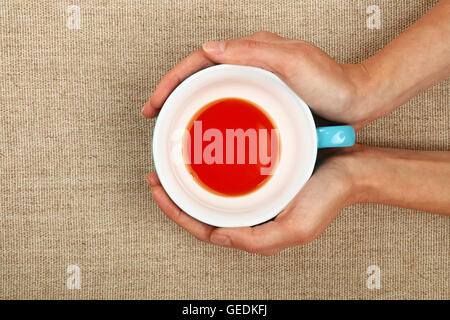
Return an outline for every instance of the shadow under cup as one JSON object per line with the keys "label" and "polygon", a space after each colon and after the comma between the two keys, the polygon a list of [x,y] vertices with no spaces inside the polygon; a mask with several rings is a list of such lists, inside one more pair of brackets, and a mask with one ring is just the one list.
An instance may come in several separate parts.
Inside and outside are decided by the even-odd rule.
{"label": "shadow under cup", "polygon": [[[311,112],[305,102],[274,74],[263,69],[245,66],[217,65],[197,72],[181,83],[168,98],[161,110],[155,126],[153,140],[153,152],[155,168],[162,185],[170,197],[184,212],[205,223],[220,227],[235,227],[256,225],[271,219],[281,212],[300,190],[311,176],[316,159],[318,143],[316,129]],[[277,166],[271,177],[260,187],[249,193],[231,197],[218,194],[202,186],[194,179],[185,163],[185,157],[183,151],[185,131],[190,122],[202,107],[213,101],[226,98],[235,98],[247,100],[259,106],[272,120],[278,131],[282,151],[279,155]]]}

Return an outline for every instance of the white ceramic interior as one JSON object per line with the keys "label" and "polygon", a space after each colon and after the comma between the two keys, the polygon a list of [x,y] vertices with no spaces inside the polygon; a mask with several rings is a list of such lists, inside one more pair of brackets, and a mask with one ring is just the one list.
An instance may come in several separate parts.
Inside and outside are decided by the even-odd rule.
{"label": "white ceramic interior", "polygon": [[[156,171],[162,185],[172,200],[184,211],[196,219],[208,224],[220,227],[235,227],[256,225],[271,219],[281,212],[300,190],[312,174],[317,152],[317,140],[316,129],[312,115],[307,104],[273,73],[260,68],[222,64],[204,69],[192,75],[180,84],[167,99],[158,116],[153,134],[153,154]],[[247,99],[258,105],[269,114],[279,131],[281,142],[281,153],[279,162],[273,175],[263,186],[250,194],[234,197],[221,196],[210,192],[200,186],[189,173],[183,160],[183,135],[190,120],[197,111],[211,101],[227,97],[231,97]]]}

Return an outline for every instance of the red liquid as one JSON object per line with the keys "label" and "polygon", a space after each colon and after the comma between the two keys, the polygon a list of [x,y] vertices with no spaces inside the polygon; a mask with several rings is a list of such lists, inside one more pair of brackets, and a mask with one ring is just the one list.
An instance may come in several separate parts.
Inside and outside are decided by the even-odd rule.
{"label": "red liquid", "polygon": [[[248,101],[236,98],[224,98],[210,103],[203,107],[191,120],[187,128],[189,135],[185,135],[184,146],[184,155],[188,162],[187,168],[196,181],[204,188],[215,193],[228,196],[235,196],[247,194],[262,186],[271,176],[278,162],[280,145],[278,133],[271,130],[276,128],[271,120],[259,107]],[[227,129],[242,129],[241,133],[252,131],[254,135],[245,136],[238,142],[239,138],[227,136]],[[221,133],[221,139],[215,135],[208,138],[204,133],[216,129],[215,134]],[[207,163],[205,154],[209,154],[214,159],[214,163]],[[260,136],[260,129],[265,129],[266,135]],[[201,132],[199,128],[197,121],[201,121]],[[226,144],[233,141],[234,145],[230,144],[228,149]],[[216,143],[216,148],[212,148],[212,143]],[[266,172],[262,173],[261,168],[265,168]],[[261,151],[266,157],[260,156]],[[204,151],[209,147],[209,153]],[[253,138],[253,143],[249,142]]]}

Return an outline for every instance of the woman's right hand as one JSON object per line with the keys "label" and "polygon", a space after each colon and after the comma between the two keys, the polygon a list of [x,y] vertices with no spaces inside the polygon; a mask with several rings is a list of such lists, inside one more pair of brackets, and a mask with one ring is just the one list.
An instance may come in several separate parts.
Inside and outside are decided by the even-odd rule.
{"label": "woman's right hand", "polygon": [[166,99],[179,83],[192,74],[207,67],[221,63],[253,66],[262,68],[275,73],[285,82],[311,107],[314,112],[323,118],[332,121],[351,124],[359,128],[371,120],[369,111],[362,108],[362,99],[365,94],[363,85],[368,76],[363,66],[359,64],[341,65],[320,49],[305,41],[287,39],[266,31],[262,31],[243,38],[225,41],[205,43],[202,48],[192,53],[165,75],[154,92],[150,100],[146,103],[142,112],[145,117],[150,118],[155,117]]}

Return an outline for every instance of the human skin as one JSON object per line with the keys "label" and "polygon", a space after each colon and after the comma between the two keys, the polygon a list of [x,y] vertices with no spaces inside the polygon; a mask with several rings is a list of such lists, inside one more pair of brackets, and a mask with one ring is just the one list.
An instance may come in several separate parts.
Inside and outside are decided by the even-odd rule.
{"label": "human skin", "polygon": [[243,38],[217,42],[206,42],[202,48],[193,52],[165,75],[144,107],[141,113],[148,118],[155,117],[172,90],[187,77],[200,70],[219,63],[256,66],[274,72],[302,97],[315,113],[328,120],[350,124],[358,129],[381,116],[388,113],[422,91],[436,83],[447,78],[450,74],[450,42],[447,37],[450,32],[450,0],[444,0],[439,3],[408,29],[376,54],[368,59],[358,64],[340,64],[324,52],[308,42],[283,38],[270,32],[262,31]]}
{"label": "human skin", "polygon": [[288,247],[307,243],[317,238],[328,226],[343,208],[358,203],[378,203],[398,206],[441,214],[450,215],[450,152],[437,152],[379,148],[358,145],[350,148],[344,148],[320,163],[309,180],[284,211],[277,216],[274,220],[255,227],[225,228],[217,228],[200,222],[185,213],[174,204],[161,186],[156,173],[150,173],[146,178],[152,190],[152,196],[166,215],[172,220],[200,240],[226,247],[231,247],[265,255],[272,255]]}
{"label": "human skin", "polygon": [[[378,53],[359,64],[340,64],[321,50],[307,42],[283,38],[268,32],[261,32],[239,39],[207,43],[190,55],[165,75],[141,113],[148,118],[155,117],[167,97],[175,87],[192,73],[218,63],[225,63],[257,66],[274,72],[305,100],[315,113],[328,120],[352,124],[356,130],[379,117],[388,113],[422,91],[450,75],[450,42],[446,39],[450,32],[450,0],[443,0],[417,22]],[[201,223],[180,210],[170,199],[161,186],[155,173],[150,173],[147,178],[154,199],[166,215],[199,239],[214,244],[270,255],[290,246],[306,243],[318,237],[344,207],[357,203],[368,202],[380,203],[450,215],[450,152],[432,152],[374,148],[361,146],[331,151],[328,158],[321,163],[305,186],[283,212],[274,220],[256,227],[236,228],[217,228]]]}

